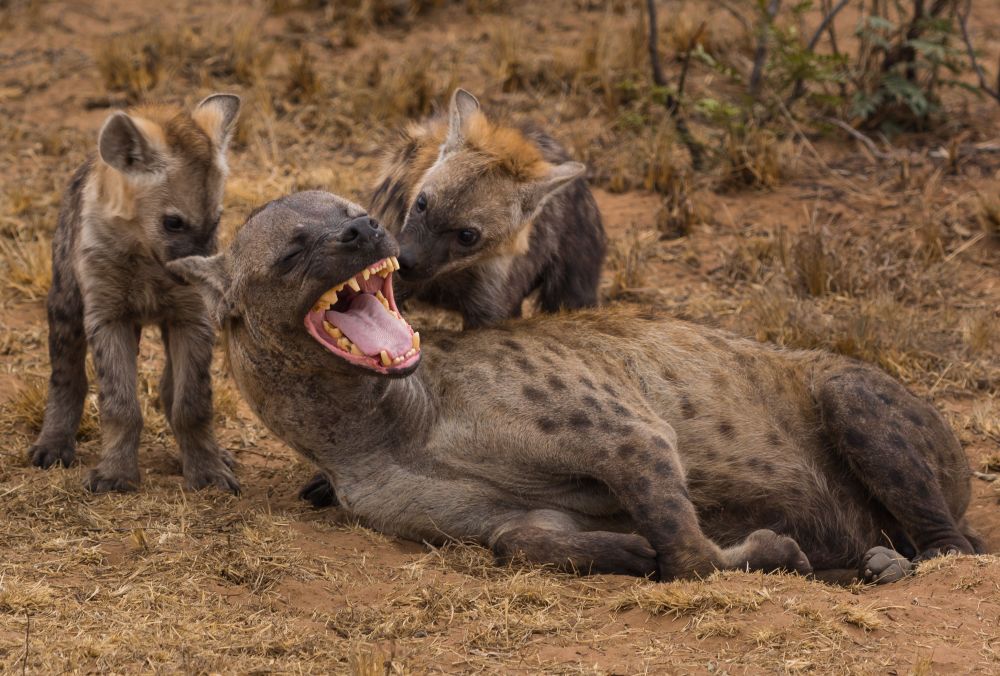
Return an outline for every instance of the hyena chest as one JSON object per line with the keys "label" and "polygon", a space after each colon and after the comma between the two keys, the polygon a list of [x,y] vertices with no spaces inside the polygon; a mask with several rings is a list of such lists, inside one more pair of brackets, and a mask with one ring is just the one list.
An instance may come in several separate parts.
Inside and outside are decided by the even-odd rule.
{"label": "hyena chest", "polygon": [[119,261],[96,261],[83,259],[77,267],[87,313],[121,317],[144,324],[172,319],[183,314],[197,314],[201,305],[201,299],[194,290],[179,285],[158,262],[139,256],[128,256]]}

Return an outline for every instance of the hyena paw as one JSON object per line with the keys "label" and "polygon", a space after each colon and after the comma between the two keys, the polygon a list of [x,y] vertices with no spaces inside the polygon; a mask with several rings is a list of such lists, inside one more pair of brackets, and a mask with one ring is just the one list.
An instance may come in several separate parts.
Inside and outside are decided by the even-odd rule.
{"label": "hyena paw", "polygon": [[34,467],[47,468],[60,464],[68,468],[72,464],[75,458],[75,445],[73,441],[57,443],[36,444],[30,447],[28,451],[29,460]]}
{"label": "hyena paw", "polygon": [[633,534],[607,533],[601,543],[601,550],[595,558],[592,572],[628,575],[639,577],[655,577],[658,572],[658,565],[656,552],[645,537]]}
{"label": "hyena paw", "polygon": [[770,530],[762,529],[753,532],[746,539],[742,547],[743,553],[742,560],[736,562],[736,567],[766,572],[784,571],[795,572],[805,575],[812,572],[811,564],[796,542],[792,538],[780,535]]}
{"label": "hyena paw", "polygon": [[137,471],[133,473],[114,472],[98,466],[90,471],[84,482],[84,487],[94,493],[117,492],[133,492],[137,490],[139,485],[139,476]]}
{"label": "hyena paw", "polygon": [[216,462],[208,464],[201,464],[193,468],[184,467],[184,474],[186,487],[193,490],[200,490],[206,488],[214,488],[237,495],[240,493],[240,485],[232,468],[220,454]]}
{"label": "hyena paw", "polygon": [[235,471],[237,467],[237,462],[233,454],[227,449],[223,449],[219,448],[218,453],[220,458],[230,469]]}
{"label": "hyena paw", "polygon": [[869,550],[865,555],[859,573],[864,582],[872,584],[884,584],[897,581],[912,573],[913,567],[910,561],[894,550],[879,545]]}
{"label": "hyena paw", "polygon": [[332,484],[326,476],[322,473],[318,473],[302,486],[299,492],[299,498],[308,502],[315,508],[321,508],[340,505],[334,488]]}

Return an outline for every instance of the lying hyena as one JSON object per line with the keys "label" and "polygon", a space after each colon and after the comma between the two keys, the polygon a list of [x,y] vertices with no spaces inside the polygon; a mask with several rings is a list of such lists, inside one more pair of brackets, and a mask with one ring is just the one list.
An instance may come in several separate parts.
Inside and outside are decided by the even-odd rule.
{"label": "lying hyena", "polygon": [[[515,128],[488,121],[474,96],[460,88],[453,93],[448,117],[409,126],[387,150],[384,165],[371,201],[371,211],[399,240],[403,294],[461,313],[465,329],[488,326],[521,314],[522,302],[536,291],[539,310],[547,312],[596,306],[601,269],[606,251],[606,239],[600,212],[583,176],[585,165],[572,161],[556,140],[534,127]],[[329,480],[320,472],[301,489],[300,496],[318,507],[337,503]]]}
{"label": "lying hyena", "polygon": [[881,544],[918,560],[948,552],[973,553],[979,544],[962,519],[970,498],[970,471],[962,449],[937,411],[877,369],[832,354],[778,349],[710,329],[629,309],[547,316],[472,332],[432,331],[419,340],[396,310],[392,289],[395,243],[359,207],[330,194],[306,191],[274,201],[252,215],[228,252],[209,258],[195,257],[170,264],[181,276],[200,283],[222,325],[234,376],[247,402],[273,432],[331,476],[345,507],[378,530],[419,541],[476,540],[490,547],[501,560],[516,556],[576,570],[651,575],[666,579],[725,569],[828,571],[862,566],[869,579],[896,579],[910,563]]}
{"label": "lying hyena", "polygon": [[407,287],[421,299],[461,313],[465,328],[483,327],[521,314],[522,301],[537,290],[539,308],[547,313],[596,305],[599,280],[606,249],[605,233],[597,205],[582,176],[586,167],[572,160],[557,142],[539,129],[507,127],[487,120],[476,98],[460,88],[452,96],[448,118],[411,125],[388,150],[383,170],[371,201],[371,212],[400,240],[400,274]]}
{"label": "lying hyena", "polygon": [[53,242],[53,282],[48,296],[49,348],[52,371],[42,433],[29,451],[32,464],[43,467],[74,462],[75,438],[87,390],[85,358],[89,344],[96,370],[103,441],[103,457],[85,481],[92,492],[134,490],[139,482],[138,447],[143,422],[136,389],[138,344],[142,325],[159,323],[166,351],[166,363],[159,390],[162,407],[180,446],[186,483],[193,488],[213,485],[226,490],[239,490],[228,455],[218,449],[213,433],[210,370],[214,331],[200,294],[171,275],[164,263],[185,256],[214,253],[227,167],[225,153],[241,106],[238,96],[218,93],[203,100],[190,114],[172,106],[147,106],[111,115],[100,130],[98,155],[81,166],[73,178],[63,204]]}

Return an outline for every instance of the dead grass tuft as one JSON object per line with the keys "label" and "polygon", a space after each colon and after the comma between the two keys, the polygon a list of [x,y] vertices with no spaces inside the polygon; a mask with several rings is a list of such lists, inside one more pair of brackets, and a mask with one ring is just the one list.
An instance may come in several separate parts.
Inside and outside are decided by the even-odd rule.
{"label": "dead grass tuft", "polygon": [[646,230],[634,223],[630,228],[626,237],[622,240],[613,242],[609,256],[608,264],[612,274],[612,283],[608,294],[611,299],[620,297],[624,292],[637,287],[643,282],[649,262],[656,252],[656,234]]}
{"label": "dead grass tuft", "polygon": [[858,627],[868,632],[881,628],[884,622],[880,614],[881,609],[877,608],[875,604],[870,604],[863,606],[859,604],[852,604],[850,605],[839,605],[834,608],[835,611],[839,612],[844,622]]}
{"label": "dead grass tuft", "polygon": [[621,611],[637,607],[654,615],[693,615],[710,611],[747,611],[758,610],[763,604],[772,601],[772,590],[764,586],[757,588],[725,588],[712,583],[713,577],[705,581],[679,581],[650,585],[642,585],[629,590],[616,602],[615,609]]}
{"label": "dead grass tuft", "polygon": [[37,301],[44,299],[51,284],[51,243],[46,239],[41,238],[25,239],[14,239],[0,238],[0,288],[14,292],[26,300]]}

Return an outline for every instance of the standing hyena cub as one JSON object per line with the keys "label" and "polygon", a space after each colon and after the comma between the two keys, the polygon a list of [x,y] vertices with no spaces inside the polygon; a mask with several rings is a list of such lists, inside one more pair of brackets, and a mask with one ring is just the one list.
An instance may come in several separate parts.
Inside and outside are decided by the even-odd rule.
{"label": "standing hyena cub", "polygon": [[586,167],[572,160],[558,143],[539,129],[501,126],[486,119],[475,97],[459,88],[452,97],[447,123],[440,119],[410,126],[391,149],[372,199],[371,210],[400,241],[401,279],[418,298],[461,313],[466,328],[482,327],[520,314],[523,300],[537,290],[539,308],[547,313],[596,305],[599,279],[606,250],[605,234],[598,207],[582,176]]}
{"label": "standing hyena cub", "polygon": [[75,438],[87,390],[85,359],[89,344],[97,374],[103,442],[103,458],[84,483],[93,492],[134,490],[139,482],[138,445],[143,422],[137,394],[137,358],[141,326],[158,322],[167,354],[159,391],[162,407],[180,446],[185,481],[192,489],[213,485],[226,490],[238,491],[229,456],[218,447],[213,434],[210,370],[214,331],[200,295],[168,272],[164,263],[181,257],[214,253],[227,167],[225,153],[241,106],[238,96],[218,93],[203,100],[191,113],[169,106],[147,106],[113,114],[100,130],[98,156],[85,163],[74,175],[62,207],[53,244],[53,279],[48,299],[49,347],[52,372],[42,432],[28,453],[35,466],[70,465],[75,455]]}

